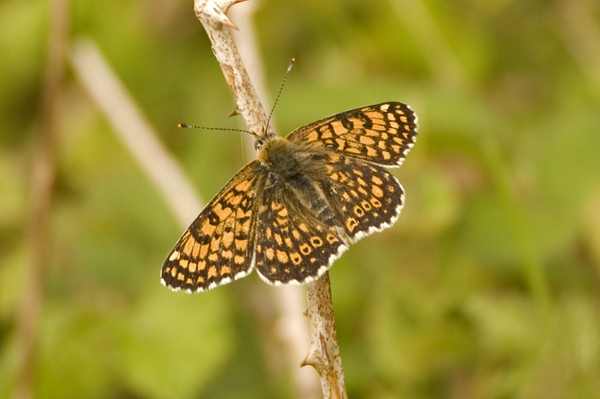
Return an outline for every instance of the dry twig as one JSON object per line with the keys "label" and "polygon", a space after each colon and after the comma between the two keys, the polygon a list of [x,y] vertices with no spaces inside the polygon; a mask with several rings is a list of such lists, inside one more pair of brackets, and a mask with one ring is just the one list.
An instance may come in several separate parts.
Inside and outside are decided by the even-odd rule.
{"label": "dry twig", "polygon": [[80,39],[73,46],[70,56],[70,60],[77,78],[82,86],[102,111],[113,127],[115,133],[159,191],[177,218],[180,225],[186,227],[202,208],[202,201],[192,184],[177,161],[162,144],[149,122],[112,69],[96,44],[90,40]]}
{"label": "dry twig", "polygon": [[[242,115],[251,131],[260,132],[266,125],[267,116],[247,73],[243,63],[227,27],[237,29],[236,25],[227,17],[226,10],[240,0],[195,0],[195,6],[196,15],[204,27],[210,39],[214,53],[223,71],[225,78],[235,97],[237,106],[235,112]],[[308,309],[307,314],[310,320],[312,340],[309,354],[302,365],[312,365],[320,375],[324,398],[347,398],[333,314],[328,273],[321,278],[306,286],[308,302]]]}
{"label": "dry twig", "polygon": [[32,167],[32,208],[27,233],[28,257],[26,284],[22,293],[17,322],[17,338],[22,357],[17,372],[17,380],[14,395],[16,399],[28,399],[34,397],[34,387],[37,351],[38,327],[43,305],[44,280],[50,234],[49,220],[57,171],[56,150],[58,124],[57,117],[65,69],[65,59],[66,47],[69,35],[70,21],[69,14],[70,4],[69,0],[56,0],[51,2],[50,14],[50,27],[47,58],[41,108],[41,118],[42,122]]}

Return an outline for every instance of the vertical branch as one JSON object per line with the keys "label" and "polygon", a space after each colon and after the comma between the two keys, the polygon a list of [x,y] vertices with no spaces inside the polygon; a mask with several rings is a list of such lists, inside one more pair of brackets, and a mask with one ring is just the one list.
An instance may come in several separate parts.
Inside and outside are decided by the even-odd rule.
{"label": "vertical branch", "polygon": [[28,257],[26,285],[23,290],[17,317],[17,338],[21,356],[14,395],[18,399],[27,399],[35,397],[33,390],[35,377],[37,346],[37,333],[43,301],[43,290],[49,235],[49,221],[56,171],[57,111],[60,104],[60,92],[65,70],[65,55],[70,23],[69,16],[70,4],[69,0],[53,0],[50,5],[50,27],[46,68],[42,95],[40,136],[36,143],[32,168],[31,192],[32,206],[27,232],[27,249]]}
{"label": "vertical branch", "polygon": [[242,61],[231,35],[226,27],[237,29],[237,26],[224,14],[230,6],[244,0],[195,0],[195,13],[205,29],[211,42],[213,51],[222,70],[225,78],[233,93],[237,104],[234,114],[241,114],[250,130],[254,132],[260,132],[266,124],[267,116]]}
{"label": "vertical branch", "polygon": [[[203,25],[210,39],[213,51],[220,65],[226,80],[234,95],[237,104],[235,112],[241,114],[251,131],[260,132],[266,124],[267,116],[247,73],[239,54],[227,27],[237,29],[236,25],[227,17],[225,13],[229,7],[241,0],[195,0],[195,7],[196,16]],[[307,315],[310,319],[312,339],[310,353],[301,365],[312,365],[320,375],[324,398],[346,398],[341,360],[335,327],[328,274],[325,274],[322,278],[306,286],[308,302],[308,310]]]}
{"label": "vertical branch", "polygon": [[336,399],[340,398],[347,399],[341,356],[338,342],[332,303],[329,273],[327,272],[319,279],[306,285],[308,305],[307,314],[310,321],[312,338],[310,351],[306,359],[302,362],[302,366],[307,365],[313,366],[321,376],[321,382],[324,398]]}

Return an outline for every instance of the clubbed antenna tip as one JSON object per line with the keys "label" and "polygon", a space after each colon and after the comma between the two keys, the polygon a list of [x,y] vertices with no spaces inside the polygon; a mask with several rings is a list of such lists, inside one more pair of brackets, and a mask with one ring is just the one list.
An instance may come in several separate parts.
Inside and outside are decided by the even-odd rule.
{"label": "clubbed antenna tip", "polygon": [[295,62],[295,58],[293,58],[291,59],[286,72],[286,78],[287,76],[287,75],[291,70]]}

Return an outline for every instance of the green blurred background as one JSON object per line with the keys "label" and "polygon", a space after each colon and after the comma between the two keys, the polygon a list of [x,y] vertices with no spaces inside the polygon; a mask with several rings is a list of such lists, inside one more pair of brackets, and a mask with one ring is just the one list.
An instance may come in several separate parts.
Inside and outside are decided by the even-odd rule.
{"label": "green blurred background", "polygon": [[[307,1],[255,0],[254,20],[268,92],[274,98],[290,57],[297,60],[274,115],[280,134],[335,112],[384,101],[408,102],[419,116],[420,136],[403,167],[393,171],[407,190],[406,206],[396,226],[355,244],[331,269],[332,290],[347,386],[350,398],[600,398],[600,3],[586,0],[524,1],[507,0]],[[206,293],[191,295],[171,292],[159,284],[160,266],[182,230],[159,194],[78,81],[68,63],[57,113],[57,175],[49,217],[46,255],[27,247],[33,204],[32,173],[45,121],[41,108],[50,24],[50,2],[39,0],[5,0],[0,3],[0,381],[0,397],[12,397],[22,359],[19,313],[32,280],[27,270],[31,260],[44,255],[45,264],[34,372],[35,398],[296,398],[291,377],[263,350],[275,327],[262,325],[250,297],[277,289],[261,283],[256,275]],[[244,164],[241,133],[176,129],[178,122],[220,127],[243,127],[241,118],[226,118],[235,104],[190,0],[72,0],[69,44],[84,36],[95,41],[150,122],[207,201]]]}

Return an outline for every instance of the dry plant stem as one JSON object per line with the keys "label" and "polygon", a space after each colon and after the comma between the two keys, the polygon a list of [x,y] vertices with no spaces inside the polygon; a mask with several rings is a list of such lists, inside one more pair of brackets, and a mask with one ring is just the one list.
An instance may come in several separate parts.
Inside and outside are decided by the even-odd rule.
{"label": "dry plant stem", "polygon": [[204,27],[211,42],[213,51],[222,70],[225,78],[233,93],[237,104],[234,114],[241,114],[251,132],[261,132],[266,124],[267,116],[248,75],[231,35],[227,29],[229,27],[237,29],[236,25],[224,14],[230,6],[241,1],[237,0],[196,0],[194,8],[197,17]]}
{"label": "dry plant stem", "polygon": [[[195,0],[195,7],[196,15],[204,27],[211,41],[213,51],[223,71],[225,77],[235,97],[237,106],[236,111],[242,115],[251,131],[260,132],[265,125],[267,117],[243,64],[232,38],[226,27],[237,28],[234,23],[224,14],[228,8],[239,1],[235,0]],[[327,272],[322,278],[306,286],[308,302],[308,310],[307,314],[310,320],[312,340],[309,354],[302,365],[312,365],[320,375],[324,398],[347,398],[346,394],[342,367],[333,314],[333,307],[331,299],[329,278]]]}
{"label": "dry plant stem", "polygon": [[157,135],[137,105],[118,78],[95,43],[89,40],[81,39],[73,45],[70,58],[75,74],[82,86],[89,94],[109,120],[117,136],[134,157],[138,164],[162,195],[175,215],[180,226],[187,227],[190,220],[194,219],[202,208],[202,201],[190,181],[177,161],[160,142]]}
{"label": "dry plant stem", "polygon": [[597,91],[600,89],[600,25],[594,17],[594,8],[597,8],[592,1],[580,0],[562,0],[556,3],[557,10],[555,15],[560,15],[562,23],[558,24],[560,31],[560,36],[564,42],[567,49],[578,63],[590,81],[595,87]]}
{"label": "dry plant stem", "polygon": [[312,365],[321,376],[321,382],[324,398],[347,398],[341,356],[338,343],[332,302],[329,275],[328,271],[319,279],[306,285],[308,304],[307,315],[310,321],[312,339],[310,352],[301,365]]}
{"label": "dry plant stem", "polygon": [[37,346],[37,332],[43,305],[43,290],[49,238],[49,221],[57,167],[56,163],[57,117],[60,101],[61,87],[65,70],[65,56],[70,24],[69,16],[70,2],[66,0],[53,0],[51,4],[50,28],[47,60],[42,98],[40,135],[33,160],[32,188],[31,192],[32,208],[27,233],[28,260],[26,282],[23,290],[17,317],[17,338],[22,357],[18,368],[14,395],[15,399],[29,399],[34,397],[34,388]]}

